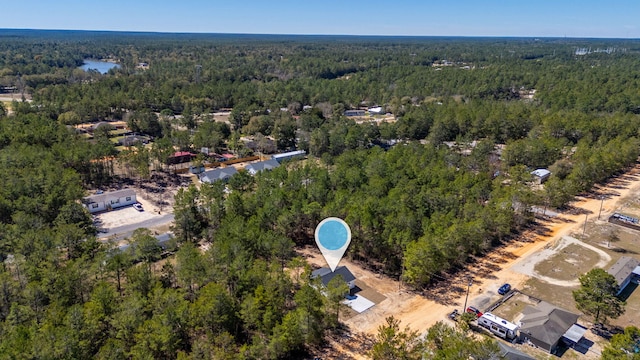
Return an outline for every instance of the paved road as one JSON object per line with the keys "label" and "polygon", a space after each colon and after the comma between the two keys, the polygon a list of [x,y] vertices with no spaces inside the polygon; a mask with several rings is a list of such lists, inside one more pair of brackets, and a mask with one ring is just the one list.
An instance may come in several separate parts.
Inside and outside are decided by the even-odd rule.
{"label": "paved road", "polygon": [[160,226],[168,224],[174,222],[174,217],[173,213],[163,215],[159,216],[134,224],[127,225],[111,228],[106,232],[97,234],[100,239],[112,238],[116,240],[120,240],[130,236],[136,229],[141,228],[151,228]]}

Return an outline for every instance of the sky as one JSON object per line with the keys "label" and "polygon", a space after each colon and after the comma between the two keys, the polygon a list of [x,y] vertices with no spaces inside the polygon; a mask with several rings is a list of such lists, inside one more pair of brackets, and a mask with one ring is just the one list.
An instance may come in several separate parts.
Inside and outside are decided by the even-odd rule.
{"label": "sky", "polygon": [[98,1],[76,0],[0,0],[0,28],[171,32],[273,34],[379,35],[436,36],[490,36],[640,38],[640,1],[636,0],[528,0],[438,0],[386,0],[224,0],[108,0]]}

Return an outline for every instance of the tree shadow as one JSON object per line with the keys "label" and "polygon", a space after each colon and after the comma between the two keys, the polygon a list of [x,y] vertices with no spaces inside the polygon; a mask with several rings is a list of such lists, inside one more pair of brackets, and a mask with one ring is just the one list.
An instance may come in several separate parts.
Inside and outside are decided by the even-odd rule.
{"label": "tree shadow", "polygon": [[618,247],[612,247],[614,248],[610,248],[610,250],[617,253],[626,254],[637,254],[639,253],[633,250],[630,250]]}
{"label": "tree shadow", "polygon": [[593,212],[589,210],[573,206],[574,205],[566,205],[564,210],[563,212],[567,214],[574,215],[588,215],[593,214]]}

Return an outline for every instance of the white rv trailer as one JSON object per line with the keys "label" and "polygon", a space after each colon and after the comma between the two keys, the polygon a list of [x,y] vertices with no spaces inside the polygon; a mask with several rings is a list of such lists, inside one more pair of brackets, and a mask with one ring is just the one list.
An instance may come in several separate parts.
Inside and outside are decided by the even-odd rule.
{"label": "white rv trailer", "polygon": [[505,339],[513,339],[517,336],[516,331],[517,333],[518,326],[517,325],[499,317],[490,313],[484,313],[478,320],[478,324],[486,328],[490,331],[496,335]]}

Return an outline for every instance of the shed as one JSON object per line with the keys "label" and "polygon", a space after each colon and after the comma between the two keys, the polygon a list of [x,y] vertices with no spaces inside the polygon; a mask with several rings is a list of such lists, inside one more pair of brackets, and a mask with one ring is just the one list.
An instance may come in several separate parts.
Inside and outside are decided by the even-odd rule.
{"label": "shed", "polygon": [[381,114],[383,112],[383,108],[379,106],[375,107],[373,107],[368,109],[369,113],[372,114]]}
{"label": "shed", "polygon": [[543,183],[550,177],[551,173],[549,170],[545,169],[537,169],[533,171],[532,170],[531,175],[533,175],[534,179],[538,184],[542,184]]}
{"label": "shed", "polygon": [[551,353],[555,352],[561,340],[569,331],[579,318],[579,316],[568,311],[557,307],[544,301],[542,301],[535,306],[527,306],[522,313],[524,315],[520,321],[520,337],[522,341],[529,341],[535,345]]}
{"label": "shed", "polygon": [[640,276],[640,261],[636,259],[627,256],[623,256],[612,266],[607,270],[608,273],[615,277],[617,283],[619,287],[618,293],[616,295],[620,294],[632,280],[634,276]]}
{"label": "shed", "polygon": [[353,289],[355,286],[355,277],[346,266],[341,266],[336,268],[336,270],[332,272],[330,268],[324,267],[316,270],[312,272],[311,277],[315,278],[319,277],[323,285],[326,286],[334,278],[339,274],[349,287],[349,289]]}
{"label": "shed", "polygon": [[262,161],[250,164],[245,167],[245,170],[249,172],[251,175],[255,175],[259,172],[266,170],[271,170],[277,168],[280,164],[277,160],[273,159],[269,159],[269,160]]}
{"label": "shed", "polygon": [[129,189],[123,189],[120,190],[93,195],[84,198],[83,203],[90,213],[94,213],[126,206],[131,205],[137,202],[135,190]]}
{"label": "shed", "polygon": [[203,183],[212,183],[216,181],[226,181],[238,172],[235,167],[229,166],[229,167],[213,169],[213,170],[206,171],[200,174],[200,181]]}

